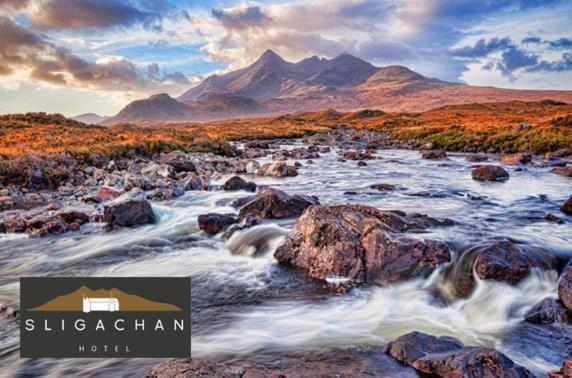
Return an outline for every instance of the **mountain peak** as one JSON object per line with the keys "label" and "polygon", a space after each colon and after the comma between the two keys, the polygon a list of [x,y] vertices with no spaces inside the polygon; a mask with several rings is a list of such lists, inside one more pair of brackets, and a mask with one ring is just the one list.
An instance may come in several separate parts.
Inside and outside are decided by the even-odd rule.
{"label": "mountain peak", "polygon": [[257,61],[258,62],[270,62],[275,61],[284,62],[284,60],[276,53],[273,50],[269,49],[263,53]]}

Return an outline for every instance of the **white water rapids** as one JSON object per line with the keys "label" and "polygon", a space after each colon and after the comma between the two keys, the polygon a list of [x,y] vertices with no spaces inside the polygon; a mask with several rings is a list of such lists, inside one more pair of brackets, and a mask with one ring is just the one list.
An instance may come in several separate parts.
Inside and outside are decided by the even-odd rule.
{"label": "white water rapids", "polygon": [[[160,219],[159,224],[130,229],[34,239],[10,235],[0,235],[0,303],[18,305],[18,276],[192,276],[193,335],[192,356],[221,359],[270,360],[277,354],[292,351],[312,351],[356,345],[380,345],[412,330],[454,336],[467,345],[484,345],[497,348],[519,363],[539,373],[558,367],[561,357],[547,352],[535,353],[521,343],[508,342],[506,337],[523,319],[524,314],[543,299],[557,296],[557,273],[537,271],[517,286],[478,280],[475,291],[467,298],[447,301],[434,295],[437,288],[446,295],[448,288],[440,269],[428,279],[405,282],[382,288],[361,288],[344,295],[325,294],[317,284],[277,264],[271,255],[293,224],[293,220],[266,223],[237,233],[227,241],[206,236],[198,230],[196,219],[199,214],[235,212],[230,203],[248,193],[215,191],[211,192],[188,192],[177,200],[152,203]],[[421,237],[442,239],[461,251],[472,245],[497,238],[507,237],[563,255],[572,255],[572,218],[561,226],[542,219],[549,212],[566,217],[557,210],[570,194],[570,179],[549,172],[549,168],[532,168],[519,172],[510,169],[511,179],[503,183],[483,183],[471,180],[469,165],[462,155],[453,155],[449,161],[423,161],[417,151],[378,151],[379,160],[367,161],[368,167],[357,168],[355,160],[339,164],[334,150],[299,169],[300,176],[285,179],[250,177],[259,185],[271,185],[287,192],[317,195],[323,204],[362,203],[381,208],[423,213],[436,217],[450,217],[457,225],[432,229]],[[0,328],[0,376],[139,376],[159,361],[138,359],[126,360],[79,359],[39,360],[19,359],[17,324]],[[368,187],[377,183],[398,184],[404,189],[391,192],[378,192]],[[229,176],[223,176],[216,183],[223,183]]]}

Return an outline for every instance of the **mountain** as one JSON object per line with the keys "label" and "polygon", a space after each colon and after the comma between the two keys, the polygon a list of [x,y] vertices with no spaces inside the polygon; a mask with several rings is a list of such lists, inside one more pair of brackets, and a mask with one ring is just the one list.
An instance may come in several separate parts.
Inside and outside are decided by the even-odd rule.
{"label": "mountain", "polygon": [[85,113],[72,117],[70,117],[70,119],[89,125],[96,125],[108,118],[108,117],[99,115],[94,113]]}
{"label": "mountain", "polygon": [[181,311],[181,309],[173,304],[158,302],[147,299],[141,296],[126,293],[116,288],[94,290],[86,286],[82,286],[71,293],[61,295],[43,304],[27,310],[33,312],[68,311],[79,312],[83,312],[83,298],[116,298],[119,302],[119,311]]}
{"label": "mountain", "polygon": [[345,111],[368,109],[378,109],[395,112],[421,112],[438,106],[479,102],[492,102],[516,100],[529,101],[548,99],[572,102],[572,91],[530,90],[518,90],[489,87],[480,87],[442,81],[434,78],[428,78],[402,66],[377,67],[361,59],[345,53],[331,59],[313,56],[296,63],[286,61],[269,49],[250,66],[221,75],[211,75],[197,86],[188,90],[176,99],[163,94],[131,103],[116,116],[105,121],[104,125],[120,122],[137,122],[142,120],[171,122],[180,121],[201,121],[269,115],[326,109]]}

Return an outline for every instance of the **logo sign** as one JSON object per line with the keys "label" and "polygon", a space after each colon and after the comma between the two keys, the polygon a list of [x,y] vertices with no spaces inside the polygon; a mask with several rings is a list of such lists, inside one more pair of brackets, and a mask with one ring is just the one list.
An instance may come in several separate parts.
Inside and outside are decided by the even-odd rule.
{"label": "logo sign", "polygon": [[161,358],[170,357],[190,357],[190,330],[190,278],[130,278],[30,277],[20,279],[20,301],[21,311],[20,334],[20,356],[26,358],[57,357],[63,358],[110,357],[116,358],[151,357]]}

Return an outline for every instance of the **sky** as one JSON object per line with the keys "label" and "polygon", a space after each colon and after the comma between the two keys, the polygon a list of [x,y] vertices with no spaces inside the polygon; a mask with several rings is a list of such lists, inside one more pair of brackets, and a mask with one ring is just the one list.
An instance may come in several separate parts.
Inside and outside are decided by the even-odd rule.
{"label": "sky", "polygon": [[0,113],[42,111],[70,116],[90,112],[112,116],[130,101],[159,93],[178,96],[211,74],[228,72],[251,64],[268,48],[290,61],[297,61],[313,55],[332,58],[342,53],[349,53],[379,66],[404,65],[426,76],[454,82],[522,89],[572,89],[572,0],[286,0],[250,1],[200,0],[0,0]]}

